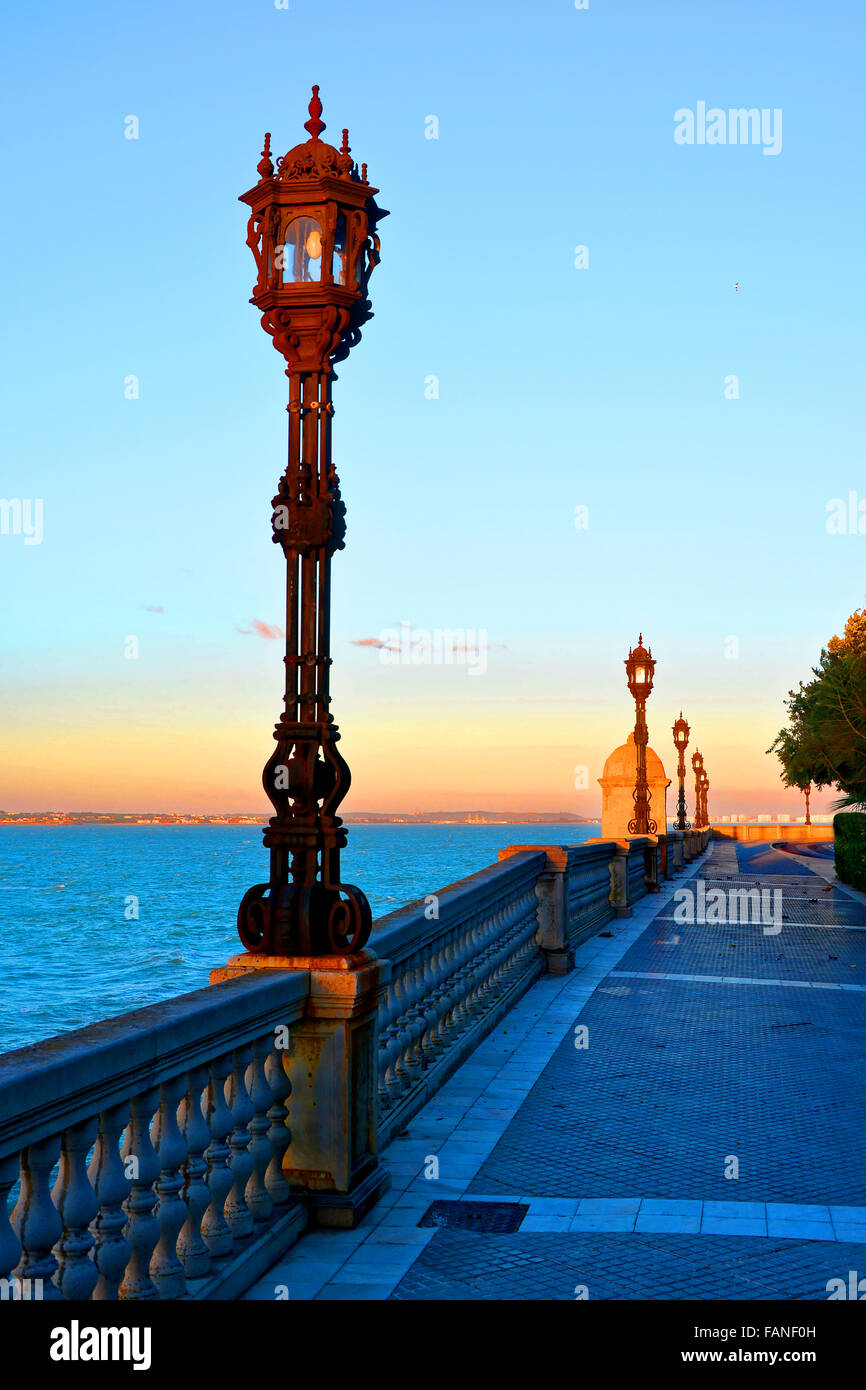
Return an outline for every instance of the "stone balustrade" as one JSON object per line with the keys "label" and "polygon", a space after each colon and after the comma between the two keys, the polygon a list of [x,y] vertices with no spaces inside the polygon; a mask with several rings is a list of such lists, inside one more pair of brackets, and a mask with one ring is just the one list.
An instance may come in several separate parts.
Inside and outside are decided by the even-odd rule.
{"label": "stone balustrade", "polygon": [[537,939],[539,928],[537,885],[546,865],[546,854],[533,850],[515,856],[376,921],[369,947],[391,962],[391,978],[379,1008],[379,1133],[381,1142],[396,1133],[544,970],[544,956]]}
{"label": "stone balustrade", "polygon": [[[307,971],[287,970],[212,986],[0,1056],[0,1277],[22,1296],[75,1300],[237,1297],[292,1245],[307,1222],[303,1205],[292,1196],[281,1167],[292,1136],[286,1125],[289,1084],[284,1063],[292,1025],[301,1017],[308,989]],[[9,1194],[18,1199],[9,1218]]]}
{"label": "stone balustrade", "polygon": [[633,904],[706,848],[710,830],[561,846],[509,846],[496,864],[377,921],[367,951],[336,963],[322,957],[289,965],[235,958],[210,987],[0,1056],[0,1277],[27,1296],[70,1299],[237,1298],[290,1247],[308,1224],[355,1225],[388,1185],[376,1151],[399,1131],[543,972],[564,973],[573,966],[575,948],[615,917],[630,916]]}

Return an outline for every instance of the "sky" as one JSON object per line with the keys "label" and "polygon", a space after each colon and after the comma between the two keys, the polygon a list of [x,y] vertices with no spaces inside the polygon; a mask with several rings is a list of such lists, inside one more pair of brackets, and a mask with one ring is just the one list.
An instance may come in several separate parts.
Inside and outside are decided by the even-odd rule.
{"label": "sky", "polygon": [[[722,7],[638,0],[441,1],[435,6],[319,0],[148,4],[6,7],[0,104],[7,214],[0,227],[4,277],[0,375],[4,419],[0,497],[24,504],[0,534],[0,808],[223,811],[265,808],[259,778],[282,701],[282,556],[270,539],[270,500],[285,462],[284,368],[248,301],[255,277],[239,195],[253,184],[265,129],[281,154],[303,139],[311,84],[320,83],[328,140],[344,127],[390,215],[382,225],[382,260],[371,281],[374,315],[335,383],[334,450],[348,512],[347,549],[334,557],[332,696],[354,782],[345,810],[526,809],[597,814],[603,761],[634,725],[622,661],[641,630],[658,663],[648,714],[651,743],[672,773],[671,723],[683,709],[710,776],[712,813],[802,811],[765,751],[784,720],[784,699],[866,595],[862,385],[864,366],[862,10],[853,0],[817,7],[805,0],[734,0]],[[769,138],[758,144],[678,142],[697,107],[767,111]],[[402,623],[423,651],[423,634],[467,633],[452,663],[384,661]],[[827,526],[836,498],[854,513],[843,534]]]}

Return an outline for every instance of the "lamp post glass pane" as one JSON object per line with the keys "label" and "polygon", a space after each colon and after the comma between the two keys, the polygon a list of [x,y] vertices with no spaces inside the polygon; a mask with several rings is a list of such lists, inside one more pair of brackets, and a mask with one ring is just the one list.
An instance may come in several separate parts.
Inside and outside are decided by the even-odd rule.
{"label": "lamp post glass pane", "polygon": [[344,214],[340,213],[336,221],[335,238],[332,262],[332,277],[335,284],[343,285],[347,283],[346,227],[346,219]]}
{"label": "lamp post glass pane", "polygon": [[637,684],[642,684],[646,683],[646,668],[642,666],[637,666],[635,669],[635,680]]}
{"label": "lamp post glass pane", "polygon": [[320,282],[322,269],[322,228],[314,218],[303,216],[292,220],[286,230],[282,261],[282,283],[297,283]]}

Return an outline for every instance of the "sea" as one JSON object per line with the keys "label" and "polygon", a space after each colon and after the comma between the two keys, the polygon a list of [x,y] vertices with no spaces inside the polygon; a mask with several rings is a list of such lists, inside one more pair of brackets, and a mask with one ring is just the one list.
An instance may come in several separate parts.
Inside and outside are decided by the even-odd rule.
{"label": "sea", "polygon": [[[243,949],[236,931],[237,907],[248,886],[267,880],[268,859],[258,828],[250,826],[25,825],[0,827],[0,1052],[12,1050],[75,1028],[206,986],[210,970]],[[362,824],[349,827],[349,844],[342,857],[343,879],[360,887],[371,901],[374,919],[497,862],[499,850],[511,844],[577,844],[600,833],[598,825],[562,824]]]}

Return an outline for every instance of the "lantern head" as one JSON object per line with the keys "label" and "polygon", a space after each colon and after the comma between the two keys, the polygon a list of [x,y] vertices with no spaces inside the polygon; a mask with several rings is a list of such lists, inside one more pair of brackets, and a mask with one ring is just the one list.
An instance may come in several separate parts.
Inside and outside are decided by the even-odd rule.
{"label": "lantern head", "polygon": [[693,755],[691,760],[693,769],[697,775],[701,774],[703,769],[703,757],[699,750],[696,750]]}
{"label": "lantern head", "polygon": [[274,168],[268,133],[258,166],[259,182],[239,199],[251,208],[246,239],[253,253],[258,273],[251,302],[262,311],[262,324],[286,359],[289,371],[328,371],[332,362],[345,358],[372,312],[367,293],[369,277],[379,258],[378,221],[389,214],[375,204],[377,189],[368,184],[365,164],[359,171],[348,146],[348,131],[344,129],[340,150],[320,139],[324,126],[318,86],[314,86],[305,128],[311,137],[278,159]]}
{"label": "lantern head", "polygon": [[625,661],[627,676],[628,687],[633,697],[637,700],[644,700],[648,697],[652,690],[655,661],[652,657],[651,651],[644,648],[642,642],[642,634],[639,634],[639,642],[636,648],[630,649],[628,657]]}
{"label": "lantern head", "polygon": [[673,726],[673,740],[676,747],[679,751],[684,751],[688,745],[690,731],[690,727],[681,712],[679,717],[675,722]]}

